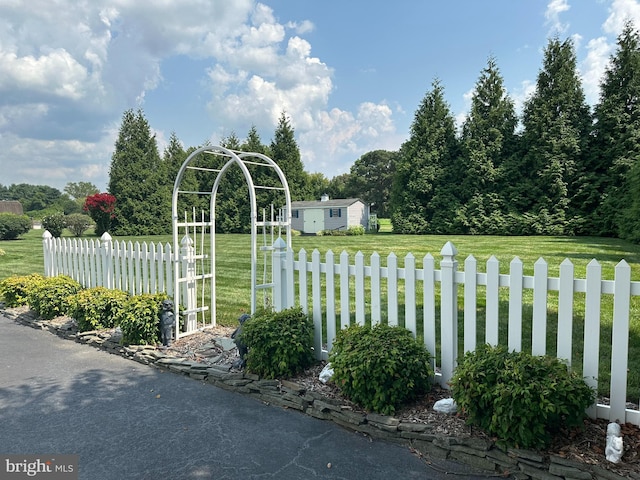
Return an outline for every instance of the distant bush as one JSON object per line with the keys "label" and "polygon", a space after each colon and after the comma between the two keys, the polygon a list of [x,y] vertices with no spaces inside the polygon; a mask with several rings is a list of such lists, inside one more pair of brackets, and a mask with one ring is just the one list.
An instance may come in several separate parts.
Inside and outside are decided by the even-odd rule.
{"label": "distant bush", "polygon": [[114,323],[122,329],[122,344],[143,345],[147,344],[154,345],[159,343],[161,302],[169,297],[164,294],[143,294],[129,297],[123,304],[121,309],[116,312],[114,316]]}
{"label": "distant bush", "polygon": [[259,311],[243,324],[240,339],[248,348],[246,370],[267,378],[290,377],[307,367],[314,362],[313,347],[313,321],[299,308],[292,308],[277,312],[267,310]]}
{"label": "distant bush", "polygon": [[576,373],[569,371],[567,366],[555,358],[547,356],[533,356],[524,352],[509,352],[505,346],[492,347],[485,344],[466,354],[456,369],[451,381],[452,395],[458,406],[467,417],[468,423],[476,425],[498,438],[500,443],[521,448],[540,448],[549,445],[554,434],[564,427],[582,426],[586,408],[594,402],[594,392]]}
{"label": "distant bush", "polygon": [[44,280],[44,276],[37,274],[31,274],[33,275],[21,276],[12,276],[0,281],[0,297],[4,298],[5,305],[8,307],[16,307],[26,305],[28,304],[28,296],[40,282]]}
{"label": "distant bush", "polygon": [[101,329],[114,327],[115,316],[124,306],[129,296],[127,293],[119,290],[112,290],[102,287],[93,288],[82,290],[69,298],[69,307],[68,314],[76,320],[79,331],[84,331]]}
{"label": "distant bush", "polygon": [[323,230],[319,232],[316,233],[317,236],[346,236],[347,234],[347,230],[340,230],[336,229],[334,230]]}
{"label": "distant bush", "polygon": [[50,319],[67,314],[69,305],[68,301],[68,297],[77,293],[82,287],[78,282],[67,276],[60,275],[56,277],[45,278],[34,284],[28,295],[28,302],[31,307],[38,315],[44,319]]}
{"label": "distant bush", "polygon": [[116,197],[108,193],[97,193],[86,198],[83,208],[83,210],[87,212],[94,221],[96,225],[95,233],[98,237],[110,229],[112,220],[115,218],[115,211]]}
{"label": "distant bush", "polygon": [[54,237],[60,237],[62,234],[62,232],[66,225],[65,217],[63,213],[52,213],[54,214],[47,215],[42,218],[42,228],[48,231]]}
{"label": "distant bush", "polygon": [[352,236],[364,235],[365,234],[365,230],[364,226],[360,225],[356,225],[358,226],[350,226],[347,230],[347,235]]}
{"label": "distant bush", "polygon": [[11,213],[0,213],[0,240],[12,240],[17,238],[21,235],[28,232],[31,228],[31,221],[27,215],[19,215]]}
{"label": "distant bush", "polygon": [[362,407],[383,414],[393,414],[402,403],[415,399],[419,395],[427,392],[430,387],[430,379],[434,374],[429,363],[431,356],[422,343],[415,339],[410,331],[402,327],[380,324],[372,327],[353,325],[337,333],[329,359],[334,371],[333,380],[347,397]]}
{"label": "distant bush", "polygon": [[77,213],[66,216],[65,220],[66,226],[76,237],[80,237],[87,229],[93,225],[92,219],[87,215]]}

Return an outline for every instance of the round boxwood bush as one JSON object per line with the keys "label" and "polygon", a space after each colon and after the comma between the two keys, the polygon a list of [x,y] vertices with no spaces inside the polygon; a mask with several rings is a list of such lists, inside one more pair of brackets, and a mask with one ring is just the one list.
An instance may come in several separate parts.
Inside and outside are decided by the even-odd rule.
{"label": "round boxwood bush", "polygon": [[4,212],[0,214],[0,240],[12,240],[17,238],[21,235],[28,232],[31,228],[32,223],[29,217],[25,215],[20,215]]}
{"label": "round boxwood bush", "polygon": [[48,320],[68,313],[68,297],[77,293],[82,287],[78,282],[67,276],[63,275],[54,277],[46,278],[36,283],[30,291],[28,297],[28,302],[31,308],[42,318]]}
{"label": "round boxwood bush", "polygon": [[162,301],[168,298],[165,294],[143,294],[130,297],[123,302],[122,308],[115,312],[114,317],[114,324],[120,327],[122,332],[122,343],[126,345],[154,345],[159,342],[161,305]]}
{"label": "round boxwood bush", "polygon": [[334,371],[333,380],[341,389],[344,394],[354,402],[369,410],[388,415],[393,414],[401,404],[414,399],[429,390],[431,378],[434,374],[430,365],[431,356],[422,343],[415,339],[410,331],[402,327],[380,324],[370,328],[365,326],[353,325],[337,333],[329,359]]}
{"label": "round boxwood bush", "polygon": [[249,372],[255,373],[265,378],[291,377],[314,363],[313,346],[313,321],[299,308],[291,308],[278,312],[267,310],[258,311],[249,319],[244,322],[240,335],[240,341],[246,345],[248,349],[246,361],[246,367]]}
{"label": "round boxwood bush", "polygon": [[556,358],[545,356],[536,356],[523,352],[509,352],[505,346],[494,347],[483,344],[473,352],[467,352],[455,371],[451,381],[452,395],[458,406],[467,417],[467,421],[496,436],[501,444],[523,448],[541,448],[549,445],[554,435],[563,428],[582,426],[586,408],[592,404],[596,393],[574,372],[570,371],[566,365]]}
{"label": "round boxwood bush", "polygon": [[115,326],[115,316],[123,307],[126,301],[130,297],[127,293],[120,290],[111,290],[104,287],[96,287],[82,290],[69,298],[69,307],[68,314],[76,320],[79,331],[84,331],[111,328]]}
{"label": "round boxwood bush", "polygon": [[32,275],[20,276],[12,276],[0,281],[0,295],[4,300],[6,307],[17,307],[29,304],[28,303],[28,296],[38,283],[44,281],[44,276],[37,274],[30,274]]}

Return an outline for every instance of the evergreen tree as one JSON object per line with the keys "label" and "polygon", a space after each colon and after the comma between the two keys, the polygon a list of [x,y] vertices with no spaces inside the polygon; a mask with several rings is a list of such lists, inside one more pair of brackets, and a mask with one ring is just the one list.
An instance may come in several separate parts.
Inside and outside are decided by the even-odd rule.
{"label": "evergreen tree", "polygon": [[640,241],[640,226],[638,222],[640,211],[640,186],[638,182],[638,157],[640,153],[640,106],[638,102],[640,95],[640,35],[631,22],[627,22],[617,41],[618,48],[612,57],[601,84],[600,99],[594,110],[595,125],[589,169],[586,183],[590,188],[584,190],[585,204],[594,214],[588,217],[590,230],[585,232],[596,235],[609,235],[620,236],[636,242]]}
{"label": "evergreen tree", "polygon": [[378,216],[387,218],[389,206],[388,206],[391,189],[396,163],[397,152],[381,150],[378,150],[366,153],[353,164],[350,170],[348,190],[352,196],[360,198],[372,205],[372,211],[377,213]]}
{"label": "evergreen tree", "polygon": [[171,222],[170,218],[171,206],[164,187],[166,180],[166,173],[159,156],[156,140],[142,111],[127,110],[124,114],[110,168],[108,190],[117,200],[114,219],[112,223],[113,233],[117,235],[144,235],[168,233],[171,229]]}
{"label": "evergreen tree", "polygon": [[308,200],[313,199],[311,192],[309,191],[307,174],[304,169],[300,154],[299,149],[294,136],[294,131],[286,114],[282,112],[275,134],[270,146],[271,157],[279,166],[282,170],[286,178],[289,185],[292,200]]}
{"label": "evergreen tree", "polygon": [[463,125],[461,142],[462,150],[459,166],[462,170],[456,173],[461,180],[459,194],[462,205],[457,218],[463,223],[465,231],[475,234],[509,234],[510,230],[506,217],[505,184],[505,163],[513,152],[516,142],[515,129],[517,125],[517,118],[513,102],[508,96],[495,59],[490,57],[476,84],[472,99],[470,113]]}
{"label": "evergreen tree", "polygon": [[[164,194],[171,200],[172,200],[175,183],[179,171],[190,152],[185,151],[176,133],[172,132],[162,157],[162,168],[165,174],[165,179],[162,187],[166,190]],[[194,207],[198,216],[202,210],[208,213],[209,205],[209,199],[195,194],[191,194],[185,192],[196,192],[199,191],[199,184],[194,170],[190,169],[186,169],[181,180],[179,187],[180,191],[184,192],[179,195],[178,200],[177,212],[179,221],[183,220],[185,211],[191,216]],[[190,166],[194,166],[193,159]]]}
{"label": "evergreen tree", "polygon": [[458,142],[456,138],[454,118],[443,96],[443,87],[437,79],[432,85],[432,90],[426,94],[416,113],[411,128],[411,136],[400,148],[391,196],[392,225],[396,233],[433,234],[454,233],[455,214],[459,203],[455,194],[458,185],[453,184],[453,164],[459,153]]}
{"label": "evergreen tree", "polygon": [[[216,231],[223,233],[249,233],[251,224],[250,213],[250,200],[248,186],[241,168],[237,165],[233,164],[226,171],[220,182],[216,200]],[[228,149],[236,151],[240,150],[241,145],[240,141],[234,131],[230,135],[222,139],[220,145]],[[212,183],[209,190],[213,185]]]}
{"label": "evergreen tree", "polygon": [[580,190],[579,173],[584,170],[584,160],[591,124],[590,114],[576,69],[576,57],[572,41],[568,39],[562,42],[555,38],[549,41],[544,53],[543,68],[538,74],[535,94],[525,103],[523,115],[523,146],[526,152],[523,157],[523,164],[516,166],[515,171],[519,171],[523,179],[510,193],[522,213],[529,213],[533,219],[529,226],[531,233],[558,235],[575,233],[576,227],[570,221],[575,214],[577,207],[571,205],[575,195]]}

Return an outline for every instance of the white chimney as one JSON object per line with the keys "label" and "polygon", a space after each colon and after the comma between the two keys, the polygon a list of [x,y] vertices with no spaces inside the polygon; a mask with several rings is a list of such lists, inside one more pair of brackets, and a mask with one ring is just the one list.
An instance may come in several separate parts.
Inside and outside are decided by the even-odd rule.
{"label": "white chimney", "polygon": [[329,195],[325,193],[325,194],[322,195],[320,200],[321,202],[325,202],[329,200]]}

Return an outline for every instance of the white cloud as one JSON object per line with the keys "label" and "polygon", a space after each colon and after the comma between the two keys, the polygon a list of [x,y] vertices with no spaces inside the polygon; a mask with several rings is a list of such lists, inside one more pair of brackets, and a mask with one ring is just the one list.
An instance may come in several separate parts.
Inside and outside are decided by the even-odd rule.
{"label": "white cloud", "polygon": [[627,20],[632,20],[634,23],[636,28],[640,27],[640,3],[636,0],[613,0],[609,9],[609,16],[603,25],[604,32],[610,35],[617,37],[622,31],[624,24]]}
{"label": "white cloud", "polygon": [[582,78],[585,95],[588,103],[594,105],[598,100],[601,81],[608,64],[610,56],[613,52],[614,46],[608,41],[606,37],[599,37],[589,41],[587,45],[587,55],[581,65]]}
{"label": "white cloud", "polygon": [[550,26],[550,35],[563,34],[567,31],[569,27],[568,23],[563,23],[560,19],[560,15],[570,9],[570,7],[567,0],[551,0],[548,4],[545,12],[546,24]]}

